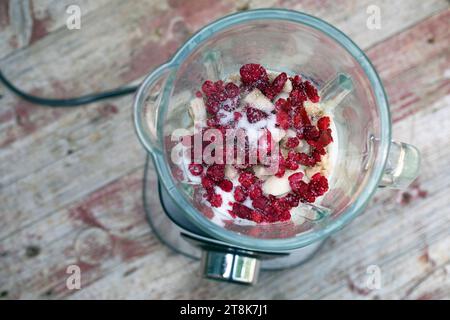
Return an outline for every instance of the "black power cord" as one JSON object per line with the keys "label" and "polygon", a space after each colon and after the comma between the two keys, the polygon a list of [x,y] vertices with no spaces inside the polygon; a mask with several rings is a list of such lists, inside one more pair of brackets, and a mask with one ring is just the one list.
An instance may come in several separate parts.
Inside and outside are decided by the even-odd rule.
{"label": "black power cord", "polygon": [[123,96],[125,95],[132,94],[137,90],[138,86],[124,87],[102,92],[84,95],[84,96],[62,99],[52,99],[31,95],[21,90],[15,86],[6,78],[5,78],[0,69],[0,80],[7,88],[18,96],[27,101],[31,103],[51,107],[74,107],[87,104],[96,102],[101,100]]}

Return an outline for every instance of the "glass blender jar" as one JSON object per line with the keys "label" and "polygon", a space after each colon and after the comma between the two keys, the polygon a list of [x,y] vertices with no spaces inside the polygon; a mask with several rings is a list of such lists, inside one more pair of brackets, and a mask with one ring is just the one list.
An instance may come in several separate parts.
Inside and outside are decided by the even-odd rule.
{"label": "glass blender jar", "polygon": [[[230,15],[212,23],[199,31],[183,45],[169,61],[156,69],[144,79],[134,99],[134,122],[139,139],[148,152],[158,176],[159,186],[147,184],[144,193],[144,201],[149,209],[148,218],[155,232],[166,243],[181,252],[197,258],[201,252],[203,275],[209,278],[246,284],[256,282],[259,268],[273,269],[294,266],[310,257],[327,237],[340,229],[362,212],[378,187],[403,188],[418,176],[420,157],[418,150],[411,145],[391,141],[391,125],[388,101],[377,73],[364,53],[343,33],[320,19],[299,12],[277,9],[261,9]],[[228,217],[215,217],[195,201],[190,187],[177,178],[171,160],[171,149],[168,139],[175,129],[190,127],[192,121],[187,113],[187,105],[203,82],[208,79],[219,80],[239,71],[240,66],[247,63],[258,63],[272,71],[285,72],[290,75],[298,74],[313,81],[319,90],[322,102],[333,107],[326,112],[333,114],[337,144],[336,160],[329,183],[330,187],[319,206],[302,206],[306,220],[299,222],[292,221],[262,224],[250,224]],[[147,199],[159,192],[159,200],[167,215],[151,212],[157,202]]]}

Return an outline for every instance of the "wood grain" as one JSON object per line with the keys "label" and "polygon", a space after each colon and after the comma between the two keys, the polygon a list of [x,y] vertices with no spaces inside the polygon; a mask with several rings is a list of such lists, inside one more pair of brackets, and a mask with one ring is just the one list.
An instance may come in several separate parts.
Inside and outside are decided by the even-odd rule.
{"label": "wood grain", "polygon": [[[406,192],[383,190],[378,193],[365,213],[346,228],[331,238],[314,260],[301,267],[279,272],[263,273],[257,286],[249,288],[211,282],[193,276],[199,264],[173,253],[159,243],[148,228],[143,215],[140,193],[144,153],[135,136],[130,117],[131,98],[127,97],[71,110],[51,110],[30,105],[5,92],[0,102],[0,217],[0,297],[5,298],[138,298],[142,299],[175,298],[289,298],[312,299],[318,298],[411,299],[450,298],[450,202],[447,194],[450,187],[450,122],[450,35],[448,2],[442,1],[373,1],[295,1],[234,2],[216,1],[206,7],[203,2],[159,1],[78,1],[83,11],[82,29],[76,32],[65,29],[64,9],[70,1],[32,1],[25,14],[46,21],[25,27],[23,44],[13,42],[16,32],[4,10],[12,1],[0,1],[0,67],[15,83],[35,93],[62,97],[119,86],[139,79],[155,66],[165,61],[186,38],[204,24],[227,13],[254,7],[274,5],[297,9],[316,15],[334,24],[352,37],[368,54],[382,77],[391,103],[394,138],[417,145],[423,153],[423,169],[417,182]],[[65,286],[67,265],[78,263],[83,271],[82,291],[69,291]],[[382,270],[382,289],[374,291],[365,290],[366,268],[373,263]],[[382,11],[382,30],[370,31],[365,26],[368,4],[378,4]]]}

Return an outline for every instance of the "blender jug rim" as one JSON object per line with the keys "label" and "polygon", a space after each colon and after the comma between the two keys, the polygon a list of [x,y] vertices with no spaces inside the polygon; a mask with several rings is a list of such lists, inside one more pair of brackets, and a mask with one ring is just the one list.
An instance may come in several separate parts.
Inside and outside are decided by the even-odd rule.
{"label": "blender jug rim", "polygon": [[[391,138],[391,123],[387,97],[380,79],[375,69],[363,51],[347,36],[341,31],[324,21],[320,19],[304,13],[285,9],[257,9],[228,15],[205,26],[184,43],[169,61],[165,63],[146,76],[136,94],[134,102],[134,123],[140,141],[151,155],[160,178],[173,201],[186,212],[187,218],[206,233],[223,241],[227,241],[249,250],[271,250],[275,252],[284,252],[305,246],[322,239],[340,229],[356,217],[364,208],[376,190],[382,177],[388,156]],[[150,84],[158,79],[164,71],[177,68],[199,45],[209,38],[229,27],[256,20],[257,21],[272,20],[288,21],[308,26],[322,33],[333,40],[347,51],[360,65],[370,82],[380,114],[380,138],[379,151],[374,162],[376,163],[363,192],[340,217],[330,223],[320,230],[316,230],[290,238],[276,239],[269,239],[255,238],[224,229],[210,221],[197,211],[184,195],[177,190],[168,166],[162,153],[151,148],[144,131],[141,117],[143,104],[139,97],[144,97]],[[162,141],[162,121],[166,112],[167,102],[172,80],[166,82],[162,91],[163,98],[161,104],[165,104],[157,117],[157,127],[158,141]]]}

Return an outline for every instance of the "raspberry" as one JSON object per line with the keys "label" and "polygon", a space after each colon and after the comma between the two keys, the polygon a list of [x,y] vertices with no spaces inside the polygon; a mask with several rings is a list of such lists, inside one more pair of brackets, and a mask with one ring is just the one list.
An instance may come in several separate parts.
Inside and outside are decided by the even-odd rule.
{"label": "raspberry", "polygon": [[256,178],[253,174],[248,172],[243,172],[245,173],[241,173],[238,179],[238,180],[241,184],[243,186],[248,189],[249,188],[251,187],[254,182],[255,182]]}
{"label": "raspberry", "polygon": [[225,165],[221,164],[213,164],[207,169],[206,174],[209,178],[215,182],[220,182],[224,179],[225,171]]}
{"label": "raspberry", "polygon": [[256,85],[259,83],[267,83],[268,81],[268,76],[266,71],[265,68],[258,64],[244,64],[240,69],[241,80],[243,84],[248,85]]}
{"label": "raspberry", "polygon": [[321,196],[326,192],[327,192],[329,187],[327,178],[323,176],[319,173],[316,173],[316,174],[312,176],[311,180],[309,183],[309,191],[315,196]]}
{"label": "raspberry", "polygon": [[212,81],[208,80],[204,82],[202,86],[202,90],[207,97],[211,96],[215,93],[216,89],[214,83]]}
{"label": "raspberry", "polygon": [[317,128],[318,126],[319,130],[323,131],[329,128],[330,124],[330,118],[328,116],[324,116],[319,119],[317,123]]}
{"label": "raspberry", "polygon": [[208,127],[215,128],[218,124],[219,122],[217,118],[215,117],[214,117],[207,119],[207,123],[206,121]]}
{"label": "raspberry", "polygon": [[300,75],[295,75],[295,76],[290,78],[291,82],[293,86],[293,88],[301,88],[302,86],[302,79]]}
{"label": "raspberry", "polygon": [[304,107],[301,107],[296,109],[293,119],[293,125],[296,129],[300,129],[304,127],[311,126],[311,123],[307,113]]}
{"label": "raspberry", "polygon": [[242,117],[242,113],[238,112],[234,112],[233,117],[234,117],[234,121],[239,121]]}
{"label": "raspberry", "polygon": [[271,85],[266,87],[264,91],[264,94],[271,100],[281,92],[287,80],[287,74],[283,72],[278,75],[273,81]]}
{"label": "raspberry", "polygon": [[226,192],[230,192],[231,191],[233,187],[233,183],[231,181],[224,179],[226,180],[224,180],[219,183],[219,187],[224,191]]}
{"label": "raspberry", "polygon": [[250,123],[255,123],[263,119],[267,118],[268,115],[264,112],[258,109],[250,107],[247,107],[246,114],[247,114],[247,118]]}
{"label": "raspberry", "polygon": [[209,189],[215,188],[214,187],[214,181],[209,178],[205,176],[203,178],[202,176],[201,182],[203,187],[208,190]]}
{"label": "raspberry", "polygon": [[299,130],[297,132],[300,137],[306,140],[315,140],[319,138],[320,134],[320,133],[315,126],[308,125],[303,127]]}
{"label": "raspberry", "polygon": [[201,91],[198,91],[195,93],[196,97],[201,98],[204,96],[202,95]]}
{"label": "raspberry", "polygon": [[331,143],[333,141],[331,133],[331,129],[327,129],[323,131],[321,131],[320,136],[319,135],[318,141],[322,147],[324,147]]}
{"label": "raspberry", "polygon": [[220,108],[219,107],[220,105],[218,101],[209,99],[206,103],[206,108],[208,112],[209,113],[213,115],[214,115],[218,112]]}
{"label": "raspberry", "polygon": [[233,83],[229,82],[230,83],[227,83],[225,87],[225,91],[227,95],[228,98],[234,98],[238,96],[240,92],[239,89],[239,87]]}
{"label": "raspberry", "polygon": [[286,109],[288,109],[286,105],[287,101],[285,99],[281,98],[277,100],[274,105],[276,111],[289,111]]}
{"label": "raspberry", "polygon": [[315,103],[319,102],[320,98],[317,90],[309,81],[306,81],[303,83],[306,94],[308,96],[309,100]]}
{"label": "raspberry", "polygon": [[296,194],[291,192],[284,197],[284,201],[289,204],[290,207],[293,208],[298,206],[299,205],[300,197]]}
{"label": "raspberry", "polygon": [[303,106],[303,103],[307,100],[307,96],[306,95],[302,90],[298,89],[293,89],[290,94],[288,100],[293,106]]}
{"label": "raspberry", "polygon": [[198,176],[202,174],[203,170],[203,168],[201,164],[194,163],[190,163],[192,164],[189,164],[188,168],[190,172],[193,176]]}
{"label": "raspberry", "polygon": [[293,174],[288,177],[289,183],[292,189],[295,190],[297,185],[301,182],[303,182],[302,179],[304,175],[302,172],[298,172]]}
{"label": "raspberry", "polygon": [[262,196],[263,193],[262,190],[261,186],[258,184],[253,184],[249,189],[249,195],[250,199],[254,200]]}
{"label": "raspberry", "polygon": [[254,221],[258,223],[263,222],[264,220],[264,216],[260,213],[255,210],[253,211],[252,212],[250,220]]}
{"label": "raspberry", "polygon": [[289,128],[289,114],[282,110],[279,110],[276,114],[276,122],[278,126],[285,130]]}
{"label": "raspberry", "polygon": [[316,162],[317,161],[313,158],[315,157],[310,157],[308,154],[304,153],[300,153],[299,156],[299,162],[301,165],[308,166],[314,166]]}
{"label": "raspberry", "polygon": [[241,218],[250,220],[252,216],[253,210],[242,204],[235,202],[232,206],[232,213]]}
{"label": "raspberry", "polygon": [[269,204],[269,200],[267,197],[263,196],[262,196],[258,198],[253,200],[252,203],[253,207],[257,209],[264,210],[266,209],[268,204]]}
{"label": "raspberry", "polygon": [[221,195],[217,194],[210,194],[212,195],[208,195],[208,201],[210,202],[211,206],[216,207],[220,207],[222,204],[222,199]]}
{"label": "raspberry", "polygon": [[307,191],[303,191],[300,196],[300,200],[301,202],[314,203],[316,198],[309,190],[305,190]]}
{"label": "raspberry", "polygon": [[247,193],[245,189],[241,186],[239,186],[235,188],[234,195],[235,200],[239,202],[244,202],[247,197]]}
{"label": "raspberry", "polygon": [[286,159],[286,162],[285,167],[290,170],[297,170],[299,168],[299,164],[296,162],[288,159],[287,161]]}
{"label": "raspberry", "polygon": [[288,153],[288,155],[287,160],[296,162],[300,162],[301,158],[301,157],[300,153],[293,151],[295,150],[290,150]]}
{"label": "raspberry", "polygon": [[287,148],[294,148],[298,146],[300,141],[299,140],[297,137],[290,137],[289,139],[288,137],[286,144],[285,144]]}

